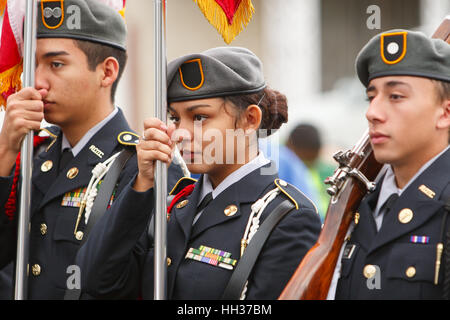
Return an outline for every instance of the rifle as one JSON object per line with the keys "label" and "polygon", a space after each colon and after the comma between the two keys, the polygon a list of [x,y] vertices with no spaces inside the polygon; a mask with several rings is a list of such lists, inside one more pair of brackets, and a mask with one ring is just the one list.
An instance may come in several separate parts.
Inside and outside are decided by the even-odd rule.
{"label": "rifle", "polygon": [[[334,159],[338,162],[339,166],[331,177],[324,182],[332,186],[327,190],[331,197],[323,228],[316,243],[307,253],[298,267],[280,296],[278,300],[322,300],[326,299],[341,249],[352,220],[360,218],[356,212],[362,199],[366,193],[375,190],[374,180],[381,171],[382,165],[375,160],[368,133],[368,130],[352,149],[345,152],[340,151],[334,155]],[[450,44],[450,16],[447,16],[432,37],[442,39]]]}

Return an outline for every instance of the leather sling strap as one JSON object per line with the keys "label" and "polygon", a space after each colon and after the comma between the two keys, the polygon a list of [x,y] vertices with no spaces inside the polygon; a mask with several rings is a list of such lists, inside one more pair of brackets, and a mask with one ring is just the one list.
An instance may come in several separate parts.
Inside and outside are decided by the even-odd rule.
{"label": "leather sling strap", "polygon": [[273,211],[264,221],[261,226],[253,237],[240,260],[239,261],[230,279],[222,297],[223,300],[239,300],[243,289],[259,255],[264,245],[274,228],[285,215],[296,207],[288,200],[285,200],[277,206]]}

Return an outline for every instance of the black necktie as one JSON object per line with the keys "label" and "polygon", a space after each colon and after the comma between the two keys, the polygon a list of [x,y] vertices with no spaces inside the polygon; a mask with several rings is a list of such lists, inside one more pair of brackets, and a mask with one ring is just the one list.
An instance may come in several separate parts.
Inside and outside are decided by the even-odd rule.
{"label": "black necktie", "polygon": [[206,208],[209,203],[213,200],[212,193],[212,191],[205,196],[197,208],[197,213],[201,212],[202,210]]}
{"label": "black necktie", "polygon": [[394,207],[395,203],[399,197],[400,196],[396,193],[392,193],[380,209],[379,214],[383,212],[384,212],[385,215],[389,213],[390,210]]}
{"label": "black necktie", "polygon": [[64,149],[61,155],[59,163],[59,172],[60,172],[67,166],[70,161],[74,158],[71,149],[67,148],[65,149]]}

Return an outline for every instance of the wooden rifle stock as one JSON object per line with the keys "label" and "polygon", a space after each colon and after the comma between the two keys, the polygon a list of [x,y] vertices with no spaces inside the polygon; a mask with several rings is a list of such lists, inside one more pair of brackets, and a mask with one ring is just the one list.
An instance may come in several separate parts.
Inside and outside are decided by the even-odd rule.
{"label": "wooden rifle stock", "polygon": [[337,153],[334,157],[340,165],[332,177],[327,180],[333,186],[328,190],[334,194],[331,199],[322,231],[317,242],[306,255],[279,298],[281,300],[293,300],[298,299],[317,300],[326,299],[336,264],[348,229],[361,200],[367,192],[367,188],[372,191],[375,185],[372,181],[376,178],[382,166],[375,160],[370,144],[368,132],[366,133],[357,145],[350,151]]}
{"label": "wooden rifle stock", "polygon": [[[374,157],[367,132],[351,151],[337,153],[334,157],[340,165],[332,177],[325,182],[333,186],[327,190],[333,195],[330,201],[324,225],[318,240],[305,256],[280,296],[278,300],[323,300],[327,298],[328,293],[334,272],[345,237],[359,205],[367,190],[371,191],[374,187],[373,181],[379,173],[382,167]],[[442,39],[450,44],[450,16],[448,16],[436,31],[432,37]]]}

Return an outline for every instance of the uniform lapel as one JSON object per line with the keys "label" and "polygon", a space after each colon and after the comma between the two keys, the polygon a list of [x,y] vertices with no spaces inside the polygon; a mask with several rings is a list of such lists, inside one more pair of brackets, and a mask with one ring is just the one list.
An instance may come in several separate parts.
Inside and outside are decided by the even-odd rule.
{"label": "uniform lapel", "polygon": [[[192,240],[206,230],[219,224],[221,224],[237,218],[243,214],[242,209],[242,205],[246,203],[252,203],[262,196],[263,191],[277,178],[277,175],[261,175],[261,168],[250,173],[246,176],[226,189],[207,207],[205,209],[199,219],[193,227],[191,235]],[[230,216],[225,215],[225,208],[233,205],[237,207],[237,212]]]}
{"label": "uniform lapel", "polygon": [[[92,176],[92,170],[97,163],[106,161],[116,150],[119,144],[117,137],[121,132],[130,130],[121,110],[119,109],[118,113],[93,136],[80,152],[67,166],[67,168],[58,175],[58,164],[61,151],[61,146],[62,132],[58,137],[58,142],[48,151],[48,155],[43,155],[42,163],[48,158],[54,159],[55,164],[51,171],[50,175],[46,176],[50,172],[44,173],[38,173],[34,179],[38,188],[46,194],[40,204],[39,209],[54,199],[68,192],[87,186]],[[78,168],[78,173],[75,178],[71,179],[67,177],[67,170],[71,168]],[[104,153],[102,158],[92,151],[92,146]]]}
{"label": "uniform lapel", "polygon": [[178,208],[176,204],[172,210],[174,211],[171,215],[175,221],[183,231],[185,241],[185,245],[186,245],[191,233],[192,226],[193,220],[196,214],[196,210],[199,198],[201,191],[203,178],[201,176],[195,184],[194,189],[192,193],[188,198],[188,203],[184,207]]}
{"label": "uniform lapel", "polygon": [[381,189],[379,185],[378,185],[376,190],[368,195],[364,199],[361,203],[358,209],[358,212],[360,215],[359,221],[354,230],[353,233],[357,239],[358,243],[367,250],[370,245],[370,243],[375,237],[377,232],[376,225],[373,214],[374,209]]}
{"label": "uniform lapel", "polygon": [[[441,194],[448,183],[448,175],[444,174],[450,172],[450,149],[440,157],[411,184],[404,192],[384,219],[382,226],[370,248],[370,253],[401,236],[406,234],[419,227],[436,214],[443,205],[443,201],[439,201]],[[411,210],[413,214],[412,219],[408,222],[402,223],[399,218],[399,213],[405,209]],[[433,197],[428,196],[421,190],[425,185],[427,189],[435,193]]]}
{"label": "uniform lapel", "polygon": [[[52,138],[52,140],[49,145],[46,151],[42,152],[36,159],[32,176],[32,181],[36,188],[43,194],[47,193],[53,182],[57,179],[61,146],[62,136],[59,130],[56,133],[56,137]],[[50,160],[52,164],[52,167],[49,171],[45,172],[42,170],[42,166],[45,162],[49,162]]]}

